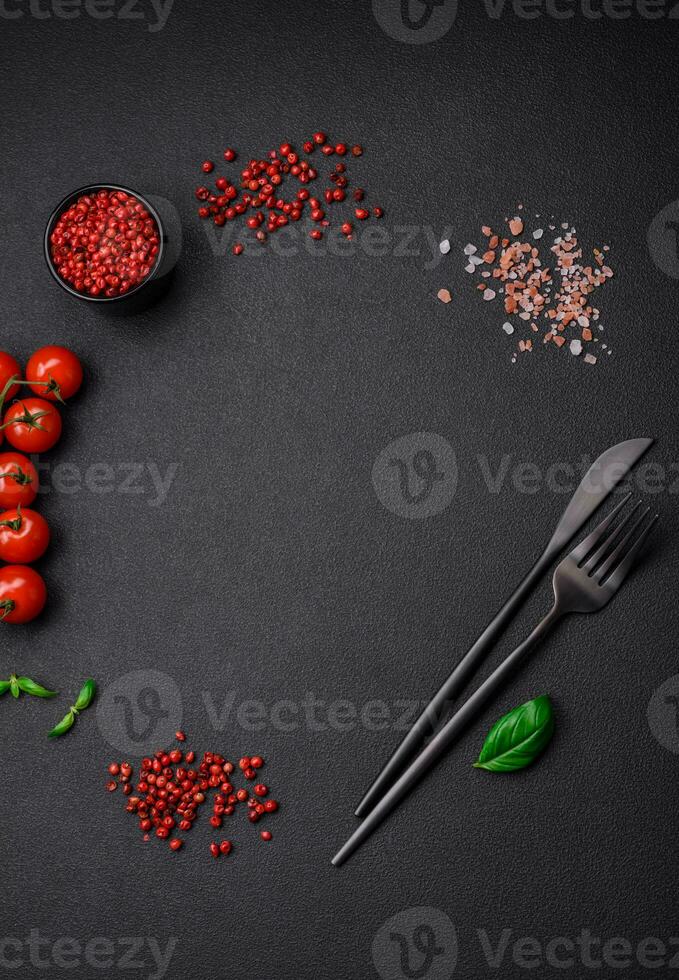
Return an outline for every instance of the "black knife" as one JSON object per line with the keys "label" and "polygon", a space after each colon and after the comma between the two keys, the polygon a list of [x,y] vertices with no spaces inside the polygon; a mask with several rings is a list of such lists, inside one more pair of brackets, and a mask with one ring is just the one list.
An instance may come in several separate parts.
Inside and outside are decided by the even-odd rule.
{"label": "black knife", "polygon": [[355,811],[356,816],[361,817],[370,812],[379,799],[395,781],[434,729],[443,712],[461,692],[530,591],[555,558],[580,530],[599,506],[625,477],[655,440],[648,438],[638,438],[619,443],[602,453],[588,470],[572,497],[543,553],[497,614],[456,667],[414,724],[375,780]]}

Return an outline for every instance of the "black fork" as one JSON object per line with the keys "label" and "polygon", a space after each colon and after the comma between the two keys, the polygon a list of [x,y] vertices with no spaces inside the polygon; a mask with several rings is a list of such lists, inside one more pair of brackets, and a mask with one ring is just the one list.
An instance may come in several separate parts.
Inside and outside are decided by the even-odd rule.
{"label": "black fork", "polygon": [[657,514],[648,520],[649,508],[638,514],[640,503],[636,503],[626,518],[613,527],[614,519],[632,496],[628,494],[589,536],[568,554],[556,568],[553,579],[554,603],[550,611],[523,642],[507,657],[432,739],[369,814],[331,862],[338,867],[353,853],[435,763],[476,717],[484,706],[507,682],[527,655],[560,619],[570,613],[593,613],[603,608],[618,591],[635,563],[642,546],[658,518]]}

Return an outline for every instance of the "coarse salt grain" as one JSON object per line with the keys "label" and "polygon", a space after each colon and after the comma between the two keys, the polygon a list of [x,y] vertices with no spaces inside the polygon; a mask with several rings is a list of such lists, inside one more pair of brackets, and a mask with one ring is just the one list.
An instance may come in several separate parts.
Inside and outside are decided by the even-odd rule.
{"label": "coarse salt grain", "polygon": [[448,254],[450,251],[450,243],[447,239],[440,242],[439,247],[441,254]]}
{"label": "coarse salt grain", "polygon": [[444,288],[443,288],[438,291],[437,296],[440,301],[447,304],[451,302],[452,298],[450,291]]}
{"label": "coarse salt grain", "polygon": [[590,364],[597,364],[597,357],[589,353],[585,355],[584,362]]}
{"label": "coarse salt grain", "polygon": [[464,248],[464,254],[470,256],[477,252],[477,247],[469,242]]}
{"label": "coarse salt grain", "polygon": [[503,329],[506,334],[510,335],[514,333],[514,328],[512,324],[506,321],[503,325]]}
{"label": "coarse salt grain", "polygon": [[[532,234],[534,244],[497,235],[487,224],[481,228],[488,241],[480,249],[480,255],[472,255],[471,243],[464,249],[469,258],[466,270],[471,273],[475,266],[484,264],[485,268],[479,270],[482,279],[494,279],[494,284],[481,282],[477,286],[486,302],[502,295],[506,314],[514,315],[530,326],[532,333],[540,333],[538,324],[543,317],[546,321],[543,344],[551,340],[558,349],[568,343],[573,356],[579,356],[585,349],[583,343],[596,343],[591,326],[599,318],[599,311],[589,304],[590,294],[614,273],[604,262],[603,250],[593,249],[595,262],[587,265],[573,227],[567,221],[561,224],[563,231],[554,240],[549,260],[543,268],[537,243],[544,234],[544,228],[537,228]],[[511,233],[517,237],[525,227],[522,219],[504,217]],[[574,344],[566,334],[576,325],[580,327],[580,336]],[[519,350],[531,350],[533,341],[525,340]]]}

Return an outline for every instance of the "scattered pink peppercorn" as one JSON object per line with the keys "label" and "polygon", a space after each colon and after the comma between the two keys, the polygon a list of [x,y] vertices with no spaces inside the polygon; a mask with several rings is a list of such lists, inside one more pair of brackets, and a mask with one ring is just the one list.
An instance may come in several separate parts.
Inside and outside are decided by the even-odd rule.
{"label": "scattered pink peppercorn", "polygon": [[260,836],[262,840],[267,842],[272,840],[272,835],[270,831],[262,831],[260,835]]}
{"label": "scattered pink peppercorn", "polygon": [[[202,219],[211,218],[216,227],[223,227],[227,222],[242,219],[257,241],[263,244],[277,231],[308,216],[324,228],[331,226],[333,214],[325,208],[336,210],[336,205],[342,204],[350,192],[357,203],[364,199],[363,188],[350,189],[346,163],[339,159],[329,179],[335,186],[312,194],[308,186],[319,177],[317,171],[305,157],[319,147],[325,156],[350,159],[362,155],[363,147],[359,144],[330,141],[325,132],[318,131],[301,143],[298,151],[288,139],[259,158],[252,158],[242,165],[239,179],[231,181],[221,175],[215,181],[216,194],[203,186],[197,188],[195,195],[203,205],[198,211]],[[365,216],[356,214],[358,220],[382,216],[382,209],[361,209]],[[231,247],[234,255],[241,255],[246,248],[240,241]],[[228,147],[222,153],[228,162],[236,158],[235,151]],[[310,229],[309,234],[316,241],[323,237],[322,229]],[[289,193],[286,186],[294,179],[303,186]],[[213,160],[206,160],[204,165],[214,169]]]}
{"label": "scattered pink peppercorn", "polygon": [[201,166],[202,171],[206,173],[211,173],[214,169],[214,163],[209,160],[205,160]]}
{"label": "scattered pink peppercorn", "polygon": [[[159,839],[167,841],[170,849],[176,852],[184,846],[184,839],[171,837],[176,828],[185,833],[191,830],[198,813],[198,807],[206,801],[208,788],[213,788],[213,814],[208,821],[213,828],[221,828],[223,816],[232,816],[237,802],[247,802],[246,812],[250,823],[255,823],[279,809],[277,801],[257,799],[268,794],[268,787],[262,783],[255,784],[252,797],[244,787],[234,793],[232,783],[223,781],[225,772],[232,773],[236,767],[217,752],[205,752],[196,768],[188,768],[195,759],[195,753],[177,748],[169,751],[159,750],[151,757],[144,757],[141,762],[136,784],[137,795],[132,795],[134,788],[132,780],[133,768],[129,762],[111,763],[108,767],[108,776],[116,776],[126,795],[125,811],[135,815],[145,841],[153,834]],[[250,779],[265,762],[261,756],[243,756],[240,764],[250,763],[241,772]],[[231,840],[209,844],[213,857],[230,853],[232,846]],[[116,779],[110,779],[107,788],[113,790],[117,788]],[[185,741],[186,737],[183,732],[176,732],[177,741]]]}

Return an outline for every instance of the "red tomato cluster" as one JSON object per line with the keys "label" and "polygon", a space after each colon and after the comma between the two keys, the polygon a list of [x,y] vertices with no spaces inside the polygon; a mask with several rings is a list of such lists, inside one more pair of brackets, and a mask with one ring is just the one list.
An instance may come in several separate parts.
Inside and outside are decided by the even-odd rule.
{"label": "red tomato cluster", "polygon": [[[0,569],[0,619],[10,623],[26,623],[37,617],[44,607],[47,596],[46,586],[40,574],[28,566],[43,555],[49,543],[50,535],[49,527],[42,515],[30,508],[38,493],[38,475],[35,466],[24,453],[37,453],[46,451],[54,446],[60,437],[62,426],[61,416],[55,404],[75,394],[81,385],[83,374],[79,360],[72,352],[62,347],[50,345],[35,352],[28,361],[24,378],[19,364],[10,354],[0,351],[0,415],[4,412],[0,433],[0,445],[4,438],[19,452],[0,452],[0,560],[9,563]],[[40,397],[18,398],[21,386],[26,386]],[[11,398],[16,398],[5,412],[4,406]]]}

